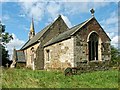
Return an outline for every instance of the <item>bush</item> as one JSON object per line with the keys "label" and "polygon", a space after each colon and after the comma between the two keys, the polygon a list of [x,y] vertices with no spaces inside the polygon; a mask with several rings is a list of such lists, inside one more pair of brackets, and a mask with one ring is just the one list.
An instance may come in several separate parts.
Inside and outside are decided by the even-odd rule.
{"label": "bush", "polygon": [[113,66],[118,67],[120,63],[120,51],[116,48],[112,46],[111,47],[111,59],[110,66]]}

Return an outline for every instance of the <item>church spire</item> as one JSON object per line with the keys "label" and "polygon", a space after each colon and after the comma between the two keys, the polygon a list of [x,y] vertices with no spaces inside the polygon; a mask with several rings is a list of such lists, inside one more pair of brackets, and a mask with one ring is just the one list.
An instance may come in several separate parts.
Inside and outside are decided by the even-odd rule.
{"label": "church spire", "polygon": [[35,35],[34,25],[33,16],[32,19],[30,29],[29,35],[29,39],[33,38]]}

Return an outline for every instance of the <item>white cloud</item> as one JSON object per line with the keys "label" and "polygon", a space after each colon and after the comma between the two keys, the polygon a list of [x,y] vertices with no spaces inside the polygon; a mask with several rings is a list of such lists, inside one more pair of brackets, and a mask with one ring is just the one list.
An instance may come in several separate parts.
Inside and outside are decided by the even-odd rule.
{"label": "white cloud", "polygon": [[[72,13],[72,15],[80,13],[89,13],[89,12],[91,8],[98,9],[107,5],[109,5],[109,3],[101,2],[95,2],[91,1],[93,2],[68,2],[64,3],[65,11],[66,13],[71,15]],[[87,0],[89,1],[91,0]]]}
{"label": "white cloud", "polygon": [[37,1],[39,0],[0,0],[0,2],[32,2]]}
{"label": "white cloud", "polygon": [[[71,28],[73,26],[68,17],[62,14],[60,14],[62,18],[69,28]],[[51,24],[52,19],[54,22],[58,17],[57,15],[54,19],[54,20],[51,18],[49,18],[47,23],[46,24],[47,26],[50,22]]]}
{"label": "white cloud", "polygon": [[[111,45],[116,46],[114,47],[118,48],[118,43],[120,40],[119,41],[120,37],[120,36],[117,35],[113,32],[109,33],[106,34],[111,38]],[[119,39],[118,40],[118,38],[119,38]]]}
{"label": "white cloud", "polygon": [[[45,2],[49,1],[52,2],[56,1],[59,2],[118,2],[120,0],[45,0],[43,1]],[[0,1],[1,2],[24,2],[22,1],[27,2],[41,1],[42,1],[44,0],[1,0]]]}
{"label": "white cloud", "polygon": [[2,18],[0,16],[0,21],[2,21]]}
{"label": "white cloud", "polygon": [[116,24],[114,25],[119,26],[117,25],[118,23],[118,14],[116,11],[112,12],[108,18],[100,22],[106,24],[107,26],[112,24]]}
{"label": "white cloud", "polygon": [[60,12],[61,6],[59,3],[54,2],[50,2],[49,5],[48,3],[46,7],[49,14],[50,14],[53,19],[57,16],[58,16]]}
{"label": "white cloud", "polygon": [[88,3],[84,3],[72,2],[68,2],[64,3],[65,12],[68,14],[72,15],[75,14],[82,12],[84,13],[88,12],[89,8],[88,7]]}
{"label": "white cloud", "polygon": [[[111,40],[112,40],[111,43],[113,45],[117,48],[118,48],[118,45],[120,40],[120,36],[116,36],[118,35],[114,36]],[[118,40],[118,38],[119,38],[119,39]]]}
{"label": "white cloud", "polygon": [[109,33],[106,34],[111,38],[113,38],[115,35],[115,33],[113,32]]}
{"label": "white cloud", "polygon": [[111,13],[108,18],[105,19],[100,22],[102,26],[107,33],[107,34],[111,39],[111,44],[115,46],[116,47],[118,47],[118,15],[116,11],[115,11]]}
{"label": "white cloud", "polygon": [[[31,17],[33,16],[36,21],[41,21],[41,20],[45,15],[46,13],[48,17],[53,19],[57,16],[62,13],[63,14],[72,15],[80,13],[89,13],[89,10],[92,8],[98,9],[105,6],[109,4],[110,3],[100,2],[102,3],[94,2],[68,2],[72,0],[66,0],[66,2],[60,1],[62,2],[58,1],[47,1],[39,0],[35,0],[32,2],[28,2],[28,0],[18,0],[21,2],[19,3],[22,9],[23,13],[24,13],[28,16]],[[86,0],[88,1],[90,0]]]}
{"label": "white cloud", "polygon": [[61,15],[63,19],[69,28],[73,27],[72,26],[71,22],[70,21],[67,16]]}
{"label": "white cloud", "polygon": [[120,0],[64,0],[62,1],[69,2],[118,2]]}
{"label": "white cloud", "polygon": [[[71,28],[73,26],[68,17],[62,14],[60,14],[62,18],[69,28]],[[51,21],[55,21],[58,17],[57,15],[53,20],[53,18],[49,18],[48,21],[45,25],[47,25],[51,23]]]}
{"label": "white cloud", "polygon": [[24,2],[20,2],[19,5],[21,6],[23,13],[25,13],[28,17],[32,17],[33,16],[36,21],[41,21],[41,19],[46,15],[44,14],[48,14],[49,18],[50,18],[54,19],[57,15],[58,17],[58,15],[60,12],[61,6],[62,8],[61,4],[60,4],[57,2],[52,2],[42,1],[36,0],[33,2],[28,2],[21,0],[18,1],[22,1]]}
{"label": "white cloud", "polygon": [[112,24],[116,24],[114,23],[118,22],[118,18],[116,17],[110,17],[110,18],[106,20],[106,23],[107,25]]}
{"label": "white cloud", "polygon": [[[46,3],[43,3],[43,2],[38,2],[38,0],[35,0],[34,2],[21,2],[21,3],[19,3],[23,11],[23,13],[25,13],[28,17],[32,17],[33,16],[36,21],[40,21],[43,18],[44,15],[45,5]],[[21,1],[21,0],[20,0]],[[22,1],[23,1],[23,0]]]}
{"label": "white cloud", "polygon": [[20,48],[25,42],[25,41],[18,39],[18,37],[13,33],[12,32],[13,40],[12,40],[6,45],[7,47],[8,52],[9,51],[10,58],[11,60],[11,56],[13,52],[13,48],[15,47],[16,49],[20,49]]}
{"label": "white cloud", "polygon": [[25,14],[19,14],[19,17],[25,17]]}
{"label": "white cloud", "polygon": [[10,18],[10,16],[8,15],[3,15],[2,18],[3,21],[9,20]]}
{"label": "white cloud", "polygon": [[24,30],[26,31],[30,31],[30,28],[24,26]]}

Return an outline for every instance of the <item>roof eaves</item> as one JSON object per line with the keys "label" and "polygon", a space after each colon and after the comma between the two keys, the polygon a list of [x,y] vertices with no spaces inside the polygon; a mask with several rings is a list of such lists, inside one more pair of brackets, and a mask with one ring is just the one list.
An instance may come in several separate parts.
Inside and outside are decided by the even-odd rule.
{"label": "roof eaves", "polygon": [[99,25],[103,31],[109,39],[111,41],[110,37],[108,36],[102,27],[97,20],[96,20]]}
{"label": "roof eaves", "polygon": [[28,40],[22,47],[20,50],[23,50],[25,45],[31,40]]}
{"label": "roof eaves", "polygon": [[54,44],[67,39],[69,38],[82,27],[85,25],[83,24],[85,24],[90,20],[92,19],[90,17],[90,19],[84,22],[75,26],[71,28],[70,27],[70,32],[69,30],[63,33],[58,36],[59,37],[62,35],[66,36],[66,32],[67,34],[69,31],[70,35],[69,33],[68,36],[64,38],[63,37],[59,39],[54,41],[55,38],[53,38],[43,46],[46,47],[50,45]]}
{"label": "roof eaves", "polygon": [[81,28],[85,25],[91,20],[95,17],[93,17],[89,19],[84,22],[84,23],[80,25],[81,26],[77,28],[71,35],[73,35]]}
{"label": "roof eaves", "polygon": [[[23,50],[34,44],[34,43],[36,43],[37,41],[34,42],[29,45],[28,43],[30,43],[32,39],[32,41],[35,36],[31,39],[26,42],[25,45],[20,49]],[[40,32],[37,32],[40,33],[42,30],[45,30],[45,28],[47,28],[47,30],[45,32],[43,32],[43,35],[50,28],[51,24],[50,24],[41,30]],[[40,39],[41,37],[37,38],[37,39]],[[36,34],[37,35],[37,34]],[[28,44],[28,45],[27,44]],[[27,45],[27,46],[26,45]]]}
{"label": "roof eaves", "polygon": [[[42,37],[44,35],[47,30],[58,20],[59,16],[56,20],[53,20],[55,21],[51,23],[41,30],[40,32],[46,28],[48,29],[46,30],[45,32],[44,31]],[[24,46],[27,45],[27,43],[30,43],[28,42],[32,40],[33,39],[29,40],[24,44],[25,45],[20,49],[23,50],[30,46],[31,44],[27,46]],[[41,38],[40,36],[39,39]],[[33,36],[33,38],[34,38],[34,37]],[[35,42],[34,41],[34,43],[35,43]],[[32,42],[32,44],[33,44],[33,43]]]}
{"label": "roof eaves", "polygon": [[57,42],[47,43],[42,47],[46,47],[52,45],[56,43],[59,43],[60,42],[68,39],[72,37],[70,36],[66,37],[66,38],[56,41]]}

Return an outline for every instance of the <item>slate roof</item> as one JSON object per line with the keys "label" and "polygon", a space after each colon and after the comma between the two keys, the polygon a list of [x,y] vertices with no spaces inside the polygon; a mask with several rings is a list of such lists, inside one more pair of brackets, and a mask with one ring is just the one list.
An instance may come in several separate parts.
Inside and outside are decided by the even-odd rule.
{"label": "slate roof", "polygon": [[71,29],[63,33],[58,35],[58,36],[53,38],[44,45],[44,47],[48,46],[53,44],[64,40],[69,38],[76,32],[81,28],[88,22],[93,18],[93,17],[83,22],[82,23],[75,26],[71,28],[69,28]]}
{"label": "slate roof", "polygon": [[[93,18],[97,21],[95,18],[96,17],[91,17],[91,18],[83,22],[82,23],[75,26],[71,28],[67,31],[65,31],[65,32],[60,34],[56,37],[53,38],[44,45],[44,47],[48,46],[53,44],[64,40],[69,38],[73,35],[86,24],[93,19]],[[36,43],[38,43],[38,41],[43,35],[52,25],[57,19],[55,21],[47,26],[42,30],[35,35],[32,39],[27,41],[23,47],[20,49],[23,50]],[[106,33],[105,34],[108,36]],[[108,38],[110,39],[109,36]]]}
{"label": "slate roof", "polygon": [[36,43],[38,43],[38,39],[39,41],[40,39],[49,28],[60,18],[62,18],[60,14],[57,19],[53,22],[47,26],[42,30],[39,32],[32,38],[26,42],[20,50],[23,50],[27,48]]}
{"label": "slate roof", "polygon": [[35,43],[38,42],[38,41],[42,36],[49,28],[52,24],[49,24],[49,25],[44,28],[44,29],[39,32],[31,39],[27,41],[21,49],[22,50],[23,50]]}

